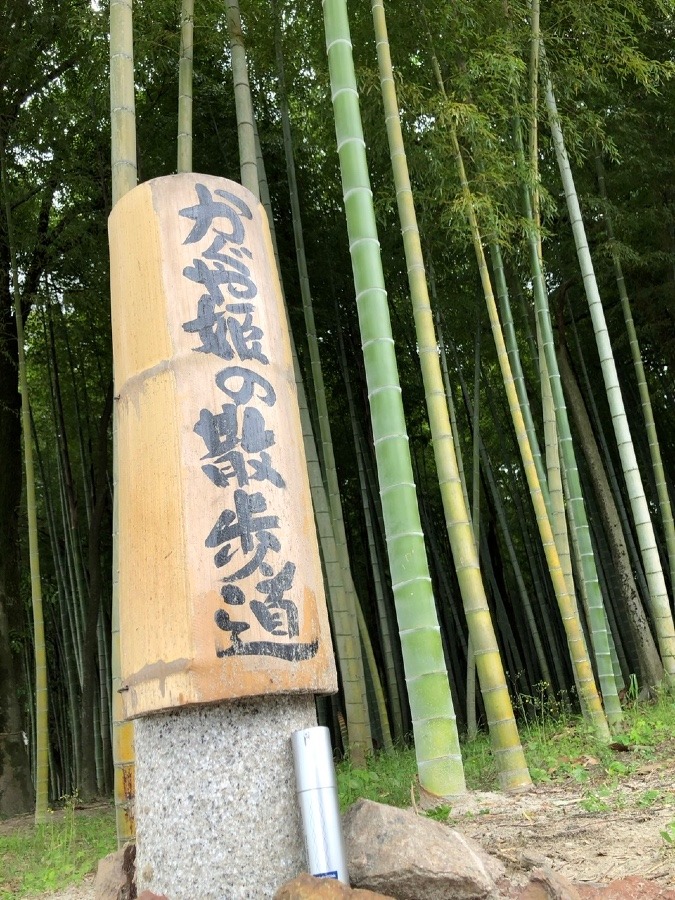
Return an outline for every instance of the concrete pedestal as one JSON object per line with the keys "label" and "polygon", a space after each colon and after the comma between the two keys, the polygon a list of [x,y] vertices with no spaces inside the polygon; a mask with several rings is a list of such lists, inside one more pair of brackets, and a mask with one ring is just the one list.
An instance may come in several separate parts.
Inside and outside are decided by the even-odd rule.
{"label": "concrete pedestal", "polygon": [[293,731],[316,725],[314,702],[312,695],[279,695],[185,709],[135,720],[136,773],[137,875],[138,893],[147,888],[172,900],[233,900],[271,897],[281,884],[307,869],[295,785],[290,736]]}

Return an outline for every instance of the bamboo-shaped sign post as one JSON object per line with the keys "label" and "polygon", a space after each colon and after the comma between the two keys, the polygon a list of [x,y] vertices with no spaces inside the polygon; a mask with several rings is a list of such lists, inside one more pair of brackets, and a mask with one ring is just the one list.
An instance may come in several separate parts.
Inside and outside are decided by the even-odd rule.
{"label": "bamboo-shaped sign post", "polygon": [[136,719],[137,885],[176,899],[201,896],[266,896],[305,867],[295,798],[290,733],[316,724],[312,694],[335,691],[336,681],[284,312],[265,212],[249,190],[218,177],[182,173],[144,183],[119,199],[110,217],[111,287],[118,424],[120,544],[120,614],[123,697],[127,716]]}

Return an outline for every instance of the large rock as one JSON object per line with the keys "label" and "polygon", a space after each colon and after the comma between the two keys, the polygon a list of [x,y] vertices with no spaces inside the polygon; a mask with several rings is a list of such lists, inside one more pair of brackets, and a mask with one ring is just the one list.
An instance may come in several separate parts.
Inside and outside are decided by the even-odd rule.
{"label": "large rock", "polygon": [[317,878],[305,873],[284,884],[275,895],[274,900],[327,900],[395,900],[393,898],[367,890],[353,889],[343,883],[331,878]]}
{"label": "large rock", "polygon": [[474,842],[449,827],[411,812],[361,799],[344,814],[343,823],[348,869],[352,883],[360,887],[389,894],[399,900],[475,900],[488,897],[504,874],[504,866],[486,853]]}

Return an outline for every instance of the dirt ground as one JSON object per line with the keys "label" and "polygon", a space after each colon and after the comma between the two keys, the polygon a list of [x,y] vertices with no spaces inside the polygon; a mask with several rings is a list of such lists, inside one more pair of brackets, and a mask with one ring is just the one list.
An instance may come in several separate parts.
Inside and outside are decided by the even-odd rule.
{"label": "dirt ground", "polygon": [[[675,888],[675,743],[674,739],[668,748],[660,747],[659,757],[666,750],[668,757],[646,763],[631,751],[615,754],[622,764],[637,768],[608,786],[605,774],[597,761],[588,756],[575,761],[577,773],[587,773],[588,779],[581,783],[571,778],[566,781],[540,784],[531,792],[515,796],[493,793],[471,793],[461,803],[452,805],[450,824],[462,833],[476,840],[485,850],[501,859],[513,875],[545,863],[575,883],[598,885],[635,874],[669,888]],[[672,845],[660,833],[665,832],[673,838]]]}
{"label": "dirt ground", "polygon": [[[487,851],[501,859],[512,876],[517,877],[545,862],[572,882],[597,886],[630,875],[639,875],[664,887],[675,888],[675,742],[674,738],[668,747],[659,747],[659,760],[645,761],[643,755],[630,751],[616,755],[623,765],[636,768],[632,773],[607,784],[607,777],[597,760],[587,756],[572,761],[577,778],[540,784],[532,792],[516,795],[472,791],[462,801],[453,803],[449,824],[482,845]],[[39,895],[41,900],[94,900],[93,879],[91,875],[84,883],[59,892]],[[660,832],[671,834],[674,843],[664,840]],[[5,821],[3,830],[11,825]]]}

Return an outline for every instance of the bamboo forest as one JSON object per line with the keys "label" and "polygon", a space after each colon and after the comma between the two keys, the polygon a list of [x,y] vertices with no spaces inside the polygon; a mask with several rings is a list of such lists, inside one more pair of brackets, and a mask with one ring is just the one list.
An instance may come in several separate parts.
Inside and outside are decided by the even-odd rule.
{"label": "bamboo forest", "polygon": [[[675,456],[675,6],[671,0],[322,0],[145,0],[127,0],[1,0],[0,45],[0,818],[36,810],[63,796],[112,797],[133,757],[131,726],[120,713],[115,494],[117,479],[107,220],[115,203],[137,184],[175,173],[204,173],[237,181],[260,200],[267,214],[292,338],[295,378],[339,691],[316,699],[318,722],[329,727],[336,755],[358,765],[375,752],[414,746],[419,787],[435,798],[464,792],[463,748],[479,733],[487,733],[501,791],[516,793],[532,785],[520,737],[533,697],[570,710],[605,744],[621,733],[626,698],[667,696],[675,681],[675,527],[673,515]],[[204,342],[228,342],[224,313],[211,314],[192,327]],[[154,330],[139,309],[138,327]]]}

